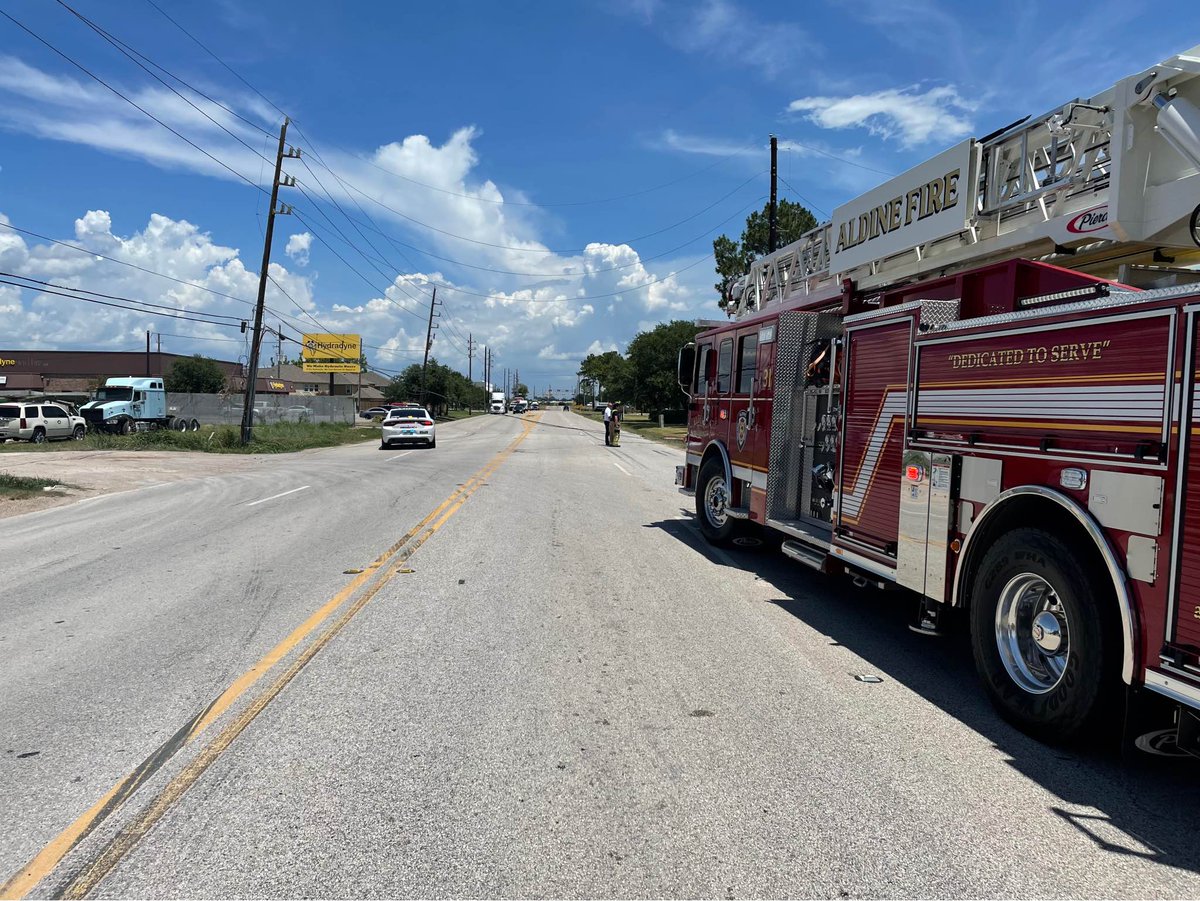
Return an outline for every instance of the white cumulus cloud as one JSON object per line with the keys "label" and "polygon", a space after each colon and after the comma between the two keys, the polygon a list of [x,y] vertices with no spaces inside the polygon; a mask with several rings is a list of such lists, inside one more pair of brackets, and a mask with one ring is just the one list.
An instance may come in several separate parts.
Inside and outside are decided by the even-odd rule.
{"label": "white cumulus cloud", "polygon": [[312,234],[305,232],[293,234],[289,237],[284,252],[300,266],[306,266],[309,262],[309,254],[313,238]]}
{"label": "white cumulus cloud", "polygon": [[968,116],[974,106],[962,98],[952,86],[934,87],[921,92],[918,85],[844,97],[811,96],[798,99],[789,104],[788,111],[804,113],[811,122],[828,129],[866,128],[871,134],[887,139],[896,139],[906,148],[933,140],[945,143],[972,133],[973,125]]}

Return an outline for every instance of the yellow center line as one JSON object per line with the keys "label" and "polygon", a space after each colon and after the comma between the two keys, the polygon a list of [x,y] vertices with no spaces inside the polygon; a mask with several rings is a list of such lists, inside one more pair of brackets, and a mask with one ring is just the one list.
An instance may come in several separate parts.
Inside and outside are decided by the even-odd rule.
{"label": "yellow center line", "polygon": [[[328,629],[309,645],[288,668],[178,774],[131,825],[121,830],[86,868],[70,881],[59,897],[83,897],[118,863],[150,826],[162,816],[312,657],[400,571],[406,561],[473,495],[528,436],[541,417],[541,413],[523,422],[523,432],[369,565],[360,574],[235,681],[197,717],[171,754],[198,736],[338,609],[379,570],[387,567],[383,575],[363,592]],[[53,872],[66,855],[120,806],[170,756],[156,760],[153,770],[143,765],[126,776],[41,850],[28,864],[0,887],[0,899],[20,899]]]}

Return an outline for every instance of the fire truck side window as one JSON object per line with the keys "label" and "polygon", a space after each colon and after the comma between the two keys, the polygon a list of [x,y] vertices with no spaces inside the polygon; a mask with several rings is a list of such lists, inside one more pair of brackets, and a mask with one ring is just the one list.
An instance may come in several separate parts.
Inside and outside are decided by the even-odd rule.
{"label": "fire truck side window", "polygon": [[729,394],[731,384],[733,346],[733,339],[729,338],[721,342],[719,350],[717,378],[717,394]]}
{"label": "fire truck side window", "polygon": [[709,392],[712,379],[712,345],[700,345],[696,377],[696,393],[701,396],[706,396]]}
{"label": "fire truck side window", "polygon": [[739,364],[737,384],[737,393],[741,395],[751,394],[756,367],[757,334],[750,334],[740,337],[739,342]]}

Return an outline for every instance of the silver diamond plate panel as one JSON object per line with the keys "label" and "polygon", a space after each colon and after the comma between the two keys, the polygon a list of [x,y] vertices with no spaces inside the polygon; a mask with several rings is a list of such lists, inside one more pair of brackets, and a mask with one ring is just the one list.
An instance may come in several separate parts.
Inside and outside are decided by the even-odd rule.
{"label": "silver diamond plate panel", "polygon": [[1004,325],[1078,312],[1091,312],[1144,305],[1158,301],[1195,296],[1200,297],[1200,287],[1193,284],[1143,292],[1115,292],[1107,298],[1097,298],[1078,302],[1044,306],[1020,311],[962,320],[940,327],[940,331],[952,331],[983,326]]}
{"label": "silver diamond plate panel", "polygon": [[960,300],[935,300],[933,301],[921,301],[921,313],[919,325],[922,329],[931,330],[942,329],[959,320]]}
{"label": "silver diamond plate panel", "polygon": [[802,373],[807,364],[813,343],[841,335],[840,317],[831,314],[794,311],[780,313],[777,338],[771,434],[767,486],[767,515],[773,519],[796,519],[799,487],[803,464],[800,443],[803,439],[805,423],[804,387]]}

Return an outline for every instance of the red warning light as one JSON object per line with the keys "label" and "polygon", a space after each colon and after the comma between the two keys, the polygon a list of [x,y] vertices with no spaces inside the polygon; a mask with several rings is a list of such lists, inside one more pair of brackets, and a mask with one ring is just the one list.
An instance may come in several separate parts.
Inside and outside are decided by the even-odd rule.
{"label": "red warning light", "polygon": [[906,469],[906,475],[909,481],[920,482],[923,478],[923,467],[916,465],[909,465]]}

